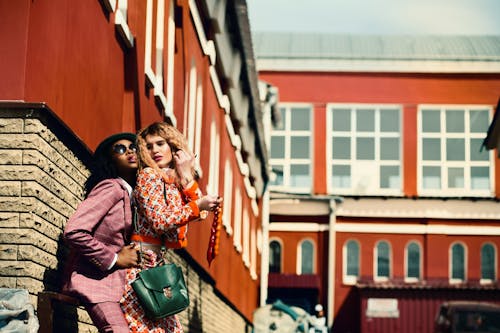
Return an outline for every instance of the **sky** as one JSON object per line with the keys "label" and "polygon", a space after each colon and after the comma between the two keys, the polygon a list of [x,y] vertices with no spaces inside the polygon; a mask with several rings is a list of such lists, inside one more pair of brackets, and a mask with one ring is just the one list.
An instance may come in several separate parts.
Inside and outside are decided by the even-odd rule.
{"label": "sky", "polygon": [[247,0],[247,4],[251,30],[255,32],[264,31],[295,32],[316,32],[350,34],[360,34],[439,35],[500,35],[500,0]]}

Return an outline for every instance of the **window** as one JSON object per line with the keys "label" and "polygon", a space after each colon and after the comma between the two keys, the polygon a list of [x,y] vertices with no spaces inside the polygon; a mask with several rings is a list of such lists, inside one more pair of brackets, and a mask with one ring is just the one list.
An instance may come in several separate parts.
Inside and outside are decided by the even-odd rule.
{"label": "window", "polygon": [[496,280],[496,271],[495,267],[496,259],[496,254],[495,247],[491,244],[486,243],[481,248],[481,282],[486,283],[490,283]]}
{"label": "window", "polygon": [[299,269],[298,274],[314,274],[314,245],[312,241],[308,240],[304,240],[300,242],[299,251],[299,255],[298,257],[300,261]]}
{"label": "window", "polygon": [[271,136],[271,157],[270,162],[272,170],[271,181],[270,185],[276,188],[292,188],[298,192],[310,192],[312,184],[311,150],[312,142],[312,123],[311,118],[312,114],[312,110],[311,106],[305,105],[286,105],[280,107],[282,123],[278,128],[273,129]]}
{"label": "window", "polygon": [[399,106],[385,105],[331,105],[328,109],[328,131],[329,135],[327,145],[329,184],[330,193],[351,194],[369,194],[377,193],[389,195],[401,195],[402,191],[401,150],[401,112]]}
{"label": "window", "polygon": [[230,163],[227,159],[225,164],[224,179],[224,197],[223,208],[226,213],[222,216],[223,227],[230,236],[233,232],[231,224],[231,217],[230,213],[232,210],[233,181],[233,172]]}
{"label": "window", "polygon": [[216,124],[215,119],[212,119],[210,130],[210,151],[209,174],[207,188],[207,194],[218,195],[219,191],[219,176],[220,146],[220,136]]}
{"label": "window", "polygon": [[360,251],[360,247],[358,242],[354,240],[350,240],[343,246],[343,282],[346,284],[355,284],[359,277]]}
{"label": "window", "polygon": [[405,260],[406,268],[405,281],[412,282],[420,280],[421,276],[421,253],[419,244],[416,242],[410,242],[406,248],[406,256]]}
{"label": "window", "polygon": [[243,250],[242,257],[244,264],[247,268],[250,267],[250,224],[249,215],[247,209],[244,209],[243,216],[243,246]]}
{"label": "window", "polygon": [[242,198],[240,189],[236,186],[234,197],[234,212],[233,225],[234,229],[233,240],[233,244],[235,248],[238,252],[242,252],[242,244],[241,237],[242,229],[241,231],[242,225]]}
{"label": "window", "polygon": [[458,283],[462,282],[466,280],[465,271],[465,249],[463,245],[458,243],[456,243],[451,246],[451,256],[450,261],[451,265],[450,270],[451,270],[450,275],[450,283]]}
{"label": "window", "polygon": [[424,106],[420,108],[419,129],[419,190],[419,194],[432,195],[455,196],[489,196],[493,193],[492,160],[492,153],[485,149],[481,151],[484,136],[488,129],[491,109],[487,107],[448,106]]}
{"label": "window", "polygon": [[250,271],[252,279],[255,280],[258,278],[257,273],[256,267],[257,265],[257,252],[258,244],[257,246],[258,238],[258,232],[259,231],[254,228],[252,228],[250,236],[250,252],[251,250],[250,257]]}
{"label": "window", "polygon": [[385,281],[389,279],[390,275],[390,247],[388,242],[384,241],[377,242],[375,249],[375,256],[376,260],[375,265],[375,281]]}
{"label": "window", "polygon": [[279,241],[275,240],[271,240],[270,244],[269,245],[269,273],[281,273],[281,265],[282,247]]}

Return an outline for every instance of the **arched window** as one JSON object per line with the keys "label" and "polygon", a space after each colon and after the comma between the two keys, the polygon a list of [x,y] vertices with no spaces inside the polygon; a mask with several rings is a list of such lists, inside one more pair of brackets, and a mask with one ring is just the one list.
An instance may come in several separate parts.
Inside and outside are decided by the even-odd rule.
{"label": "arched window", "polygon": [[300,269],[299,274],[313,274],[314,272],[314,245],[312,241],[308,240],[303,240],[300,244]]}
{"label": "arched window", "polygon": [[375,280],[385,280],[389,279],[390,275],[390,247],[388,242],[384,241],[381,241],[377,243],[375,250],[376,254],[375,256],[376,260],[375,270],[376,268],[375,275]]}
{"label": "arched window", "polygon": [[495,281],[496,277],[495,270],[496,255],[494,245],[486,243],[481,248],[481,281],[488,282]]}
{"label": "arched window", "polygon": [[343,268],[344,266],[343,273],[344,271],[343,282],[346,284],[355,284],[359,276],[359,267],[360,251],[360,247],[358,242],[354,240],[350,240],[344,245],[343,252]]}
{"label": "arched window", "polygon": [[277,240],[272,240],[269,245],[269,273],[281,273],[281,256],[282,252],[281,245]]}
{"label": "arched window", "polygon": [[465,280],[465,247],[461,244],[457,243],[451,246],[451,282],[460,282]]}
{"label": "arched window", "polygon": [[405,278],[409,281],[415,280],[419,280],[421,277],[421,260],[420,247],[417,242],[410,242],[406,248],[406,274]]}

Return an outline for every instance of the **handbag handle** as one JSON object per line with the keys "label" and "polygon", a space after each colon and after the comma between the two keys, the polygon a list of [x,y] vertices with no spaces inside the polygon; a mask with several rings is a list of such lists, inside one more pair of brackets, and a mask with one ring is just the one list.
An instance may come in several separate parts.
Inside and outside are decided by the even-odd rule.
{"label": "handbag handle", "polygon": [[[132,222],[134,230],[134,232],[138,235],[139,235],[139,231],[137,223],[138,219],[138,215],[137,206],[135,202],[135,198],[132,201]],[[162,235],[160,236],[161,242],[161,260],[157,263],[160,264],[164,264],[165,262],[165,257],[167,250],[166,246],[165,245],[165,237],[166,236]],[[164,182],[163,184],[163,194],[165,202],[166,204],[167,202],[166,191],[166,187]],[[143,253],[142,244],[142,242],[139,242],[140,249],[140,253]]]}

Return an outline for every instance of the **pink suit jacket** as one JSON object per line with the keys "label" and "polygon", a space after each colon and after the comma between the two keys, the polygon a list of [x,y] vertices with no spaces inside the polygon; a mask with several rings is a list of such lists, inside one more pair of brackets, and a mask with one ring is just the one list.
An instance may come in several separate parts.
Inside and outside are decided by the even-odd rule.
{"label": "pink suit jacket", "polygon": [[125,244],[129,242],[132,229],[132,217],[129,193],[121,179],[108,179],[100,182],[92,190],[87,198],[80,204],[75,212],[69,219],[64,232],[64,238],[72,249],[67,268],[67,276],[63,288],[64,292],[78,296],[83,302],[96,303],[109,301],[114,302],[119,301],[123,294],[125,286],[125,278],[126,270],[113,268],[108,270],[116,255]]}

